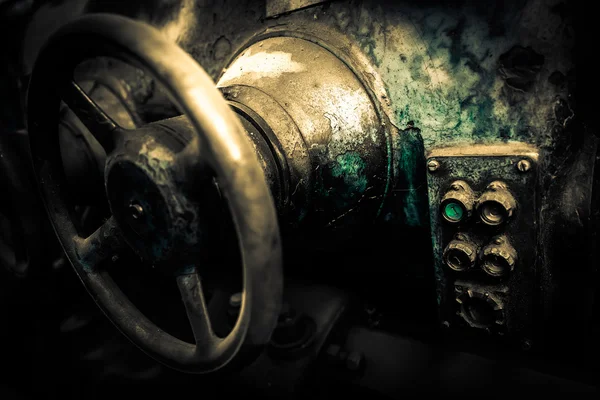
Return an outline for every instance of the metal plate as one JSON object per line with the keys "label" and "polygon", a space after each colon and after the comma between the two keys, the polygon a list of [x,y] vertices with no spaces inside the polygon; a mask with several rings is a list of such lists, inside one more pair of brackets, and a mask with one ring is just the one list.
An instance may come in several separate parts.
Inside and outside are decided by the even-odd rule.
{"label": "metal plate", "polygon": [[[461,315],[460,296],[468,296],[469,291],[486,294],[496,300],[502,310],[502,316],[488,331],[493,334],[508,335],[523,340],[530,337],[533,329],[534,299],[536,286],[537,199],[538,153],[536,148],[521,143],[489,146],[483,145],[440,149],[432,151],[428,158],[428,188],[437,291],[440,316],[442,324],[455,332],[472,327]],[[499,180],[507,184],[518,205],[516,212],[504,227],[491,228],[482,223],[475,212],[469,220],[458,226],[447,223],[442,217],[440,211],[440,201],[455,180],[462,180],[468,183],[478,197],[490,182]],[[504,279],[488,277],[478,266],[469,272],[454,272],[445,266],[442,257],[444,249],[458,232],[468,234],[480,247],[490,243],[494,236],[504,234],[508,236],[518,255],[518,261],[513,271]],[[527,160],[529,169],[519,168],[519,161]]]}

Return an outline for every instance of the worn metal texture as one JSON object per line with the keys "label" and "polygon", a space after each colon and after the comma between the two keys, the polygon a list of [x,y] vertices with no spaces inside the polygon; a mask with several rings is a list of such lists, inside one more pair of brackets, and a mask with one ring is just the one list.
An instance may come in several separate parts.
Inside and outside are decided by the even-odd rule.
{"label": "worn metal texture", "polygon": [[[112,213],[123,228],[123,236],[143,258],[158,264],[167,262],[172,265],[182,265],[189,256],[188,252],[199,244],[202,233],[198,206],[181,193],[181,189],[173,184],[175,174],[174,161],[177,150],[181,150],[182,144],[178,143],[180,149],[172,150],[169,146],[169,142],[161,137],[168,137],[160,128],[150,125],[139,130],[124,142],[123,149],[113,152],[106,162],[106,190]],[[131,207],[139,207],[139,215],[132,216]]]}
{"label": "worn metal texture", "polygon": [[[227,7],[227,2],[211,2],[213,14],[198,15],[197,27],[182,44],[215,76],[225,64],[229,56],[242,46],[247,37],[259,31],[284,25],[293,30],[301,30],[308,25],[325,30],[335,30],[352,39],[370,59],[387,87],[394,114],[389,116],[399,128],[411,121],[422,130],[426,148],[456,143],[514,140],[536,142],[546,129],[545,122],[557,95],[563,95],[553,82],[566,80],[573,67],[568,55],[574,40],[560,1],[535,0],[527,2],[487,2],[456,2],[450,7],[447,2],[428,1],[425,5],[405,2],[363,1],[358,2],[342,1],[298,11],[273,21],[261,21],[261,2],[246,1],[235,8]],[[226,20],[242,21],[234,26],[227,26]]]}
{"label": "worn metal texture", "polygon": [[[28,123],[33,164],[40,190],[53,225],[67,256],[82,281],[97,303],[126,336],[153,357],[178,369],[193,372],[208,372],[222,367],[230,361],[244,343],[247,350],[259,348],[268,343],[279,312],[282,288],[280,239],[274,204],[256,156],[237,118],[209,78],[191,57],[148,25],[115,15],[98,14],[88,16],[62,28],[49,42],[36,61],[30,85],[28,100]],[[108,152],[127,145],[126,137],[137,136],[117,126],[73,81],[73,70],[82,60],[95,56],[114,56],[126,62],[136,60],[163,82],[176,103],[187,114],[195,133],[190,142],[177,156],[177,171],[196,171],[201,160],[207,160],[218,177],[221,191],[227,200],[239,239],[239,245],[243,260],[243,299],[239,317],[232,332],[224,338],[216,337],[206,317],[207,312],[199,277],[195,274],[179,276],[177,280],[195,339],[195,344],[182,341],[159,328],[135,307],[103,270],[82,263],[83,260],[103,261],[82,254],[86,249],[106,257],[119,251],[122,241],[107,240],[107,232],[113,233],[117,218],[111,217],[91,236],[82,237],[73,224],[58,144],[58,108],[61,99],[65,101]],[[147,157],[149,166],[156,162],[154,183],[186,188],[185,184],[169,174],[169,166],[174,164],[165,148],[148,146],[141,158]],[[137,220],[145,210],[140,202],[129,207],[133,212],[130,217]],[[125,221],[117,221],[117,227],[126,227]],[[169,207],[179,199],[171,199]]]}
{"label": "worn metal texture", "polygon": [[[181,0],[168,3],[173,7],[163,19],[152,16],[160,7],[137,6],[119,7],[113,2],[110,11],[121,12],[168,28],[168,37],[176,41],[204,67],[215,81],[239,52],[262,37],[289,35],[307,39],[326,47],[349,67],[369,92],[382,122],[391,134],[390,195],[380,214],[383,221],[408,226],[428,227],[425,157],[432,150],[447,146],[520,142],[537,146],[540,151],[539,165],[545,172],[540,178],[540,237],[537,256],[543,264],[541,300],[549,316],[557,303],[566,316],[574,310],[580,281],[591,281],[590,264],[582,256],[590,246],[587,237],[591,203],[590,181],[598,142],[587,137],[596,125],[580,123],[574,92],[575,78],[573,16],[574,3],[558,0],[424,1],[337,1],[315,6],[271,19],[265,19],[265,1],[248,0],[235,2],[224,0]],[[556,289],[558,280],[567,278],[577,290]],[[109,6],[99,1],[97,10]],[[589,291],[586,286],[586,303],[590,303]],[[575,256],[577,268],[570,268]],[[566,329],[556,336],[570,333]]]}
{"label": "worn metal texture", "polygon": [[[458,145],[489,144],[519,142],[538,146],[540,153],[539,165],[546,171],[540,178],[540,238],[537,256],[544,263],[541,274],[542,302],[550,313],[558,306],[567,312],[577,295],[573,291],[557,290],[559,276],[568,276],[578,282],[576,274],[566,271],[574,249],[582,253],[590,245],[584,234],[588,229],[591,193],[584,187],[593,167],[597,141],[584,139],[586,130],[578,122],[574,93],[575,71],[574,58],[573,4],[558,0],[504,1],[461,1],[445,2],[432,0],[427,2],[343,1],[316,6],[271,20],[262,20],[260,2],[247,1],[234,10],[222,3],[213,5],[214,18],[199,17],[199,25],[211,29],[195,29],[184,46],[217,77],[228,61],[228,54],[234,54],[252,38],[261,35],[307,34],[333,44],[332,49],[349,65],[361,65],[354,71],[376,96],[385,115],[393,126],[393,172],[391,210],[383,213],[384,219],[405,225],[429,225],[426,212],[410,212],[415,204],[427,204],[427,194],[422,190],[424,165],[413,164],[411,160],[423,162],[424,155],[437,148]],[[589,277],[590,269],[581,264],[581,277]],[[227,20],[245,21],[236,27],[227,27]],[[567,192],[574,189],[581,195],[571,197]],[[569,179],[573,171],[577,171],[577,180]],[[559,232],[574,232],[570,236]]]}
{"label": "worn metal texture", "polygon": [[[550,129],[556,118],[553,111],[556,101],[565,102],[566,118],[574,111],[566,92],[573,81],[574,65],[570,55],[574,42],[569,5],[558,0],[544,0],[497,2],[456,1],[450,4],[435,0],[422,3],[378,1],[342,1],[319,5],[271,20],[264,20],[265,2],[248,0],[239,2],[232,8],[228,1],[180,0],[161,5],[167,12],[160,13],[149,5],[120,6],[99,1],[89,3],[87,10],[91,12],[108,11],[134,16],[163,28],[178,23],[178,33],[170,36],[191,53],[210,74],[216,79],[233,55],[258,33],[283,26],[296,31],[314,30],[318,35],[325,36],[330,32],[344,35],[371,61],[378,76],[387,88],[392,114],[388,116],[397,127],[404,128],[410,121],[421,130],[426,148],[459,143],[517,140],[532,143],[550,143]],[[340,49],[348,53],[352,49]]]}
{"label": "worn metal texture", "polygon": [[[458,310],[456,291],[462,293],[464,287],[483,288],[483,293],[502,293],[502,323],[492,324],[493,332],[508,333],[516,343],[531,339],[534,332],[535,315],[541,313],[534,300],[539,294],[538,289],[539,278],[542,274],[538,269],[545,267],[538,262],[536,255],[539,209],[538,174],[543,174],[538,165],[539,157],[536,147],[508,144],[491,146],[469,146],[443,149],[431,152],[428,163],[436,161],[440,167],[428,172],[428,183],[433,245],[440,317],[444,325],[454,330],[464,326],[464,321],[456,317]],[[514,215],[505,224],[494,226],[484,224],[476,211],[458,224],[451,224],[442,218],[441,211],[442,198],[451,188],[453,182],[461,180],[467,183],[475,193],[476,198],[483,199],[489,185],[500,178],[517,200]],[[499,235],[506,235],[518,255],[518,263],[505,277],[491,277],[482,270],[485,253],[483,249],[500,240]],[[474,269],[459,272],[453,271],[445,264],[443,256],[444,249],[459,234],[466,234],[480,249]],[[517,167],[525,159],[530,165],[530,169],[524,172]],[[473,198],[475,209],[478,201]]]}
{"label": "worn metal texture", "polygon": [[[263,138],[268,144],[269,149],[275,159],[281,180],[281,196],[278,206],[279,215],[289,223],[293,221],[301,222],[307,214],[304,205],[308,204],[311,196],[311,180],[306,178],[311,176],[313,167],[310,161],[308,148],[295,122],[282,106],[270,96],[262,91],[248,86],[235,85],[220,88],[224,96],[228,99],[234,110],[246,109],[245,118],[249,118],[253,124],[261,128]],[[290,151],[293,155],[293,168],[287,157]],[[285,136],[285,140],[278,138],[276,132]],[[272,185],[271,189],[277,196],[277,188]],[[289,215],[297,215],[292,220]]]}
{"label": "worn metal texture", "polygon": [[[428,226],[427,216],[420,205],[427,204],[422,167],[409,164],[408,160],[419,160],[423,153],[440,146],[517,141],[540,145],[552,153],[563,128],[559,128],[572,114],[574,105],[568,91],[572,88],[574,64],[569,56],[574,43],[568,5],[555,0],[464,2],[430,1],[423,3],[376,1],[339,1],[316,6],[264,21],[264,2],[246,0],[231,8],[227,1],[208,2],[201,0],[196,5],[206,12],[197,14],[196,25],[178,40],[216,80],[237,53],[261,36],[293,35],[328,44],[327,48],[349,65],[373,95],[390,127],[394,157],[391,189],[396,205],[381,213],[386,219],[410,226]],[[410,147],[418,154],[406,154]],[[228,24],[231,20],[239,21],[236,25]],[[549,163],[557,162],[550,156]],[[564,111],[555,113],[557,107]]]}
{"label": "worn metal texture", "polygon": [[577,253],[585,252],[589,242],[585,235],[589,228],[591,191],[584,188],[592,171],[597,142],[585,137],[594,125],[582,126],[578,118],[574,92],[575,77],[573,3],[559,0],[501,1],[431,1],[421,2],[397,1],[338,1],[315,6],[271,19],[265,19],[264,1],[243,0],[232,7],[228,1],[197,0],[196,24],[177,40],[216,80],[235,55],[258,36],[299,35],[330,44],[328,48],[349,65],[371,93],[391,127],[393,158],[389,197],[381,214],[384,221],[409,226],[428,227],[425,156],[434,149],[446,146],[519,142],[538,146],[540,153],[539,166],[546,171],[540,178],[540,239],[537,256],[544,265],[541,277],[542,301],[550,314],[555,302],[567,313],[575,291],[556,290],[558,277],[578,282],[579,277],[592,277],[584,261],[576,274],[566,270],[575,248]]}
{"label": "worn metal texture", "polygon": [[289,191],[289,170],[287,167],[287,161],[284,157],[282,152],[279,152],[280,146],[278,140],[272,130],[260,116],[248,108],[239,103],[231,102],[232,109],[237,113],[244,128],[247,136],[250,140],[257,155],[269,187],[278,208],[279,213],[282,213],[285,208]]}
{"label": "worn metal texture", "polygon": [[[388,152],[389,133],[385,131],[367,91],[348,67],[330,52],[316,44],[304,39],[287,37],[272,37],[255,43],[243,51],[228,67],[219,80],[218,87],[229,88],[232,101],[241,101],[232,87],[251,87],[266,94],[283,107],[298,128],[301,137],[297,137],[293,131],[273,131],[283,148],[285,156],[292,169],[304,169],[304,164],[309,163],[311,167],[295,181],[290,182],[290,220],[296,221],[305,219],[313,223],[313,229],[338,228],[344,225],[364,223],[374,219],[380,209],[388,187],[391,156]],[[308,202],[295,196],[295,187],[304,186],[310,193]],[[296,151],[298,140],[309,150],[303,154]],[[246,100],[246,106],[253,108],[258,99],[253,97]]]}
{"label": "worn metal texture", "polygon": [[266,17],[275,17],[280,15],[286,13],[294,11],[319,4],[323,3],[326,1],[316,0],[266,0]]}

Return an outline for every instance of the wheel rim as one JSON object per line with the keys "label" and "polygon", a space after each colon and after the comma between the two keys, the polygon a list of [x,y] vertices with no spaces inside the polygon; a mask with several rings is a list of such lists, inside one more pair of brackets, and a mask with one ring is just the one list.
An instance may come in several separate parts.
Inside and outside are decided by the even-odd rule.
{"label": "wheel rim", "polygon": [[[46,207],[57,235],[76,272],[96,302],[121,332],[152,357],[174,368],[190,372],[209,372],[221,368],[230,361],[244,343],[249,347],[266,345],[274,328],[280,305],[282,287],[280,238],[273,201],[258,161],[243,133],[243,129],[210,78],[187,53],[161,36],[159,32],[148,25],[115,15],[95,14],[83,17],[59,30],[43,48],[34,67],[28,94],[28,120],[34,169]],[[89,238],[80,238],[69,215],[69,201],[64,190],[65,184],[57,138],[58,110],[61,98],[71,107],[77,86],[72,84],[72,74],[75,66],[85,59],[99,56],[111,56],[141,67],[154,76],[169,93],[173,101],[190,120],[195,131],[191,141],[178,155],[178,165],[185,165],[187,170],[194,170],[201,159],[210,163],[219,180],[220,188],[226,196],[235,225],[243,261],[244,289],[240,315],[231,333],[224,339],[209,337],[195,331],[196,345],[184,342],[164,332],[138,311],[115,284],[106,272],[92,265],[123,244],[120,224],[113,217]],[[188,271],[177,278],[190,322],[210,331],[200,280],[196,274]],[[110,131],[110,118],[95,121],[98,130]]]}

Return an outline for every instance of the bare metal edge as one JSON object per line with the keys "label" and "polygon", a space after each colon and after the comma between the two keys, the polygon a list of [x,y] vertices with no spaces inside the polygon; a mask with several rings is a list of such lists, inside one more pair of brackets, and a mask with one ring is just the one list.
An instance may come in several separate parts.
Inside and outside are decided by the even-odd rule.
{"label": "bare metal edge", "polygon": [[436,148],[427,153],[427,158],[444,157],[493,156],[521,156],[528,157],[537,163],[539,156],[539,151],[537,147],[526,143],[518,142],[507,143],[486,145],[481,144]]}
{"label": "bare metal edge", "polygon": [[313,6],[327,2],[322,0],[267,0],[266,5],[266,17],[269,18],[276,17],[282,14]]}

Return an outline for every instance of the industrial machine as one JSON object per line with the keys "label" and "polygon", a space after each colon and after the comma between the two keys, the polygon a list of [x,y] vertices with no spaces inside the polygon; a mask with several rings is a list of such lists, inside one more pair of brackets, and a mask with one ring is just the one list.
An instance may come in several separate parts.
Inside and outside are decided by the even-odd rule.
{"label": "industrial machine", "polygon": [[[151,394],[165,382],[227,395],[255,393],[271,398],[331,397],[358,393],[368,397],[397,398],[426,393],[485,393],[486,397],[506,396],[531,385],[538,392],[597,392],[600,315],[598,303],[598,128],[587,100],[589,75],[576,50],[585,48],[586,35],[575,35],[575,5],[557,0],[503,1],[218,1],[206,0],[138,1],[67,0],[59,1],[0,1],[0,16],[16,40],[8,48],[3,95],[9,105],[1,125],[2,242],[4,330],[7,359],[29,372],[6,382],[16,396],[63,395],[65,386],[74,397],[103,397],[116,385],[136,385],[136,392]],[[29,348],[27,342],[42,337],[40,345]]]}

